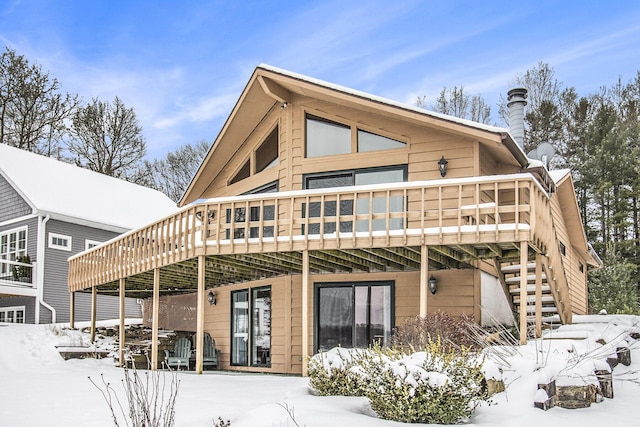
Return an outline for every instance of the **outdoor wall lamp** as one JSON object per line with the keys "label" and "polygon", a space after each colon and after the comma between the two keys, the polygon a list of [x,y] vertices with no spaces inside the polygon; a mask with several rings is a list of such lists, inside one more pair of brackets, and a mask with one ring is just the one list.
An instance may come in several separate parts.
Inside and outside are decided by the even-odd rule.
{"label": "outdoor wall lamp", "polygon": [[432,274],[428,280],[430,292],[434,295],[435,295],[437,291],[437,287],[436,285],[437,281],[435,277]]}
{"label": "outdoor wall lamp", "polygon": [[216,295],[213,291],[210,290],[207,296],[207,299],[210,305],[216,305],[217,302]]}
{"label": "outdoor wall lamp", "polygon": [[445,177],[447,171],[447,167],[448,161],[442,156],[440,160],[438,162],[438,166],[440,173],[442,177]]}

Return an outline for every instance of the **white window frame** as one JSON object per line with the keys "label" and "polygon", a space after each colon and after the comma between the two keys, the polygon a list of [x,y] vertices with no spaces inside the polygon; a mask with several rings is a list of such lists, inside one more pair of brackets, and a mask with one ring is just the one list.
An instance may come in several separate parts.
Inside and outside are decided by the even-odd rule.
{"label": "white window frame", "polygon": [[[2,323],[17,323],[16,321],[18,312],[22,312],[22,322],[20,323],[25,323],[26,315],[26,306],[15,306],[11,307],[0,307],[0,313],[4,314]],[[7,319],[7,314],[10,312],[14,313],[13,314],[13,318],[12,322],[8,322]]]}
{"label": "white window frame", "polygon": [[[68,251],[72,251],[72,238],[71,236],[54,233],[50,232],[48,235],[48,247],[50,248]],[[64,239],[67,241],[67,245],[60,245],[53,242],[54,238],[60,239]]]}
{"label": "white window frame", "polygon": [[[5,260],[14,261],[20,256],[27,255],[28,239],[28,226],[22,226],[16,228],[0,232],[0,243],[2,238],[3,237],[7,236],[7,252],[1,252],[2,248],[0,244],[0,259]],[[10,234],[16,234],[16,242],[17,240],[17,236],[21,231],[25,231],[25,246],[24,250],[19,250],[9,251],[9,247],[8,243]],[[0,273],[6,273],[5,269],[10,268],[7,264],[3,263],[1,267]]]}
{"label": "white window frame", "polygon": [[85,239],[85,250],[87,250],[99,245],[103,243],[104,242],[87,239]]}

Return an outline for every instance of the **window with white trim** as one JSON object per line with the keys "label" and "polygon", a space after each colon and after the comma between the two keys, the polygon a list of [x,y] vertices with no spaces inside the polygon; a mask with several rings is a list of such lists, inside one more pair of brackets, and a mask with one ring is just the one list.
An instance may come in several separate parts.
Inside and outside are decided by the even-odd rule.
{"label": "window with white trim", "polygon": [[25,306],[17,306],[13,307],[6,307],[0,308],[0,323],[25,323]]}
{"label": "window with white trim", "polygon": [[[25,256],[27,253],[27,227],[25,226],[0,233],[0,261],[17,261],[19,257]],[[11,272],[12,266],[9,264],[4,262],[0,262],[0,278]]]}
{"label": "window with white trim", "polygon": [[59,249],[62,250],[71,251],[72,245],[72,240],[71,236],[64,235],[53,233],[49,233],[48,244],[49,248]]}
{"label": "window with white trim", "polygon": [[91,240],[90,239],[86,239],[85,242],[85,250],[91,249],[101,244],[103,242]]}

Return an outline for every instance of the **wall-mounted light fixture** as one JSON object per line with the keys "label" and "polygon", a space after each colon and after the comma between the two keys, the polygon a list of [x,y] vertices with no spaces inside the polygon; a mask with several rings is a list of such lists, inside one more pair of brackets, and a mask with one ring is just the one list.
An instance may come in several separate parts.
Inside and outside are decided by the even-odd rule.
{"label": "wall-mounted light fixture", "polygon": [[442,177],[445,177],[447,170],[448,161],[442,156],[440,160],[438,162],[438,166],[440,173]]}
{"label": "wall-mounted light fixture", "polygon": [[288,102],[284,102],[281,106],[280,108],[283,109],[287,108],[288,104]]}
{"label": "wall-mounted light fixture", "polygon": [[436,278],[432,275],[431,275],[428,281],[429,285],[430,292],[434,295],[436,294],[437,290],[437,285],[436,287],[437,282]]}
{"label": "wall-mounted light fixture", "polygon": [[208,301],[210,305],[216,305],[217,302],[216,295],[212,290],[210,290],[207,296],[207,301]]}

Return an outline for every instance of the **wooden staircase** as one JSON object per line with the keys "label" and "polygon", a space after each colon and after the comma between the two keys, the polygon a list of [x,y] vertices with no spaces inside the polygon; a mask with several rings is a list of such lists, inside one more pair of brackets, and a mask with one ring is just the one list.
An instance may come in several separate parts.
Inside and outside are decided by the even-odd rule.
{"label": "wooden staircase", "polygon": [[[507,263],[500,266],[505,288],[512,306],[518,317],[523,305],[521,299],[521,268],[520,264]],[[544,317],[559,315],[559,311],[556,303],[556,299],[547,278],[547,274],[548,268],[542,266],[541,271],[541,279],[540,294],[539,298],[540,304],[541,321],[544,322]],[[526,299],[524,302],[524,308],[527,313],[527,322],[528,326],[533,326],[536,322],[536,262],[529,262],[527,265],[527,272]]]}

